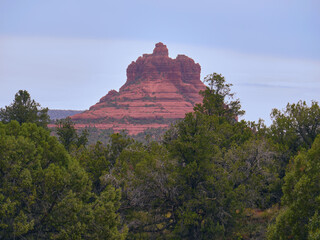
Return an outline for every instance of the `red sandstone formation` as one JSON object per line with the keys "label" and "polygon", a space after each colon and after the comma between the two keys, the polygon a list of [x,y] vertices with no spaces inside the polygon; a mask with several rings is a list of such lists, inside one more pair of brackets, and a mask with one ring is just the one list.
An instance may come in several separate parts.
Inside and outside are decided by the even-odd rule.
{"label": "red sandstone formation", "polygon": [[150,128],[168,127],[169,123],[177,119],[183,118],[187,112],[193,111],[194,104],[202,101],[199,91],[204,89],[205,85],[200,80],[200,73],[201,69],[200,65],[195,63],[194,60],[184,55],[179,55],[174,59],[169,58],[167,46],[161,43],[157,43],[152,54],[145,54],[127,67],[127,82],[120,88],[119,92],[112,90],[106,95],[101,98],[99,102],[83,113],[72,116],[77,128],[88,126],[104,129],[112,128],[116,131],[123,129],[127,129],[130,134],[136,134]]}

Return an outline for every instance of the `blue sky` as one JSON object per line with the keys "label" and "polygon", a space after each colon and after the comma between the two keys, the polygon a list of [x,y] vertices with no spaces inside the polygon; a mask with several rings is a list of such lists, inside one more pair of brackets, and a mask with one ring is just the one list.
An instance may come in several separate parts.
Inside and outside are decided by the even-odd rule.
{"label": "blue sky", "polygon": [[118,89],[126,82],[126,67],[144,53],[151,53],[155,43],[160,41],[167,45],[171,57],[175,58],[177,54],[185,54],[192,58],[202,66],[202,79],[208,74],[214,72],[222,73],[231,84],[246,111],[245,120],[256,121],[262,117],[269,124],[271,108],[284,108],[288,102],[293,103],[301,99],[309,102],[313,100],[319,101],[320,83],[320,2],[316,0],[240,0],[227,0],[223,1],[207,0],[190,1],[170,0],[120,0],[116,1],[98,0],[54,0],[49,1],[37,0],[0,0],[0,108],[10,104],[19,88],[28,90],[33,98],[43,106],[55,109],[87,109],[96,102],[111,89]]}

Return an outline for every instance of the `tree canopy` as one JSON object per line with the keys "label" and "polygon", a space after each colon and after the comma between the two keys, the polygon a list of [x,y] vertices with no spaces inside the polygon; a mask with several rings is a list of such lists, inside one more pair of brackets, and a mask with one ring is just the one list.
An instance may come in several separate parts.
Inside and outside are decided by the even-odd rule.
{"label": "tree canopy", "polygon": [[282,111],[277,109],[273,109],[271,116],[273,120],[273,124],[271,126],[271,135],[275,141],[281,144],[286,146],[294,154],[302,148],[310,149],[316,137],[320,132],[320,108],[317,102],[312,101],[310,108],[305,101],[300,101],[295,104],[287,104],[286,108]]}
{"label": "tree canopy", "polygon": [[226,83],[225,78],[220,74],[214,73],[206,76],[204,80],[209,86],[204,91],[200,91],[200,93],[203,97],[203,103],[196,105],[195,110],[202,113],[206,113],[208,115],[215,115],[219,117],[222,117],[230,121],[238,119],[238,116],[242,116],[245,112],[241,108],[239,99],[233,100],[234,95],[231,91],[232,84]]}
{"label": "tree canopy", "polygon": [[274,224],[269,227],[268,235],[269,239],[319,239],[320,233],[320,216],[319,218],[320,209],[320,134],[315,140],[310,150],[300,152],[290,164],[284,180],[283,190],[284,194],[282,199],[283,203],[286,207],[282,209]]}
{"label": "tree canopy", "polygon": [[68,153],[55,137],[49,135],[49,131],[30,123],[20,124],[14,120],[7,124],[0,123],[0,239],[7,239],[124,239],[126,234],[126,228],[121,226],[119,217],[116,212],[120,205],[120,191],[109,186],[98,194],[92,193],[92,184],[85,170],[80,166],[78,161],[72,157]]}
{"label": "tree canopy", "polygon": [[40,108],[40,104],[31,99],[30,94],[25,90],[20,90],[15,94],[15,98],[12,104],[0,109],[0,120],[5,123],[15,120],[21,124],[27,122],[34,123],[39,126],[46,127],[49,122],[48,108]]}
{"label": "tree canopy", "polygon": [[59,140],[65,147],[69,152],[70,149],[73,145],[78,147],[87,145],[88,139],[88,132],[86,129],[82,130],[81,134],[80,135],[78,134],[70,117],[65,118],[67,119],[61,119],[56,121],[56,132],[58,136]]}
{"label": "tree canopy", "polygon": [[[232,84],[228,83],[221,74],[213,73],[204,78],[209,87],[199,93],[203,96],[203,102],[196,105],[193,112],[186,114],[184,118],[174,123],[157,143],[148,137],[142,143],[123,133],[113,133],[108,138],[108,142],[97,142],[86,147],[88,134],[86,130],[79,134],[70,118],[57,121],[57,138],[44,129],[40,118],[39,105],[32,100],[26,91],[18,92],[14,104],[1,110],[0,135],[0,239],[267,239],[320,239],[320,166],[320,107],[314,100],[309,107],[304,101],[289,105],[283,110],[274,109],[271,114],[273,122],[269,128],[261,122],[255,123],[237,119],[244,113],[238,100],[231,91]],[[22,119],[19,123],[13,119],[18,116]]]}

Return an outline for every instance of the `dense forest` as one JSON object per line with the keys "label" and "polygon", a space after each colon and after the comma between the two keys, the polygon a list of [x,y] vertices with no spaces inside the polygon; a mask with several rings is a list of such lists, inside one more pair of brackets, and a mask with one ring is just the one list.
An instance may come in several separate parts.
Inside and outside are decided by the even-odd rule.
{"label": "dense forest", "polygon": [[272,124],[266,127],[261,119],[258,123],[237,120],[244,112],[231,90],[232,84],[228,84],[222,75],[214,73],[205,78],[208,87],[199,93],[203,96],[203,102],[194,106],[194,111],[175,123],[159,138],[154,139],[148,134],[142,142],[122,133],[110,133],[108,144],[97,142],[88,144],[89,131],[76,131],[70,118],[57,120],[54,134],[46,127],[49,122],[48,110],[33,100],[27,91],[19,90],[12,104],[0,109],[0,239],[311,239],[320,239],[320,107],[316,101],[309,105],[305,102],[289,103],[284,110],[275,109],[271,112]]}

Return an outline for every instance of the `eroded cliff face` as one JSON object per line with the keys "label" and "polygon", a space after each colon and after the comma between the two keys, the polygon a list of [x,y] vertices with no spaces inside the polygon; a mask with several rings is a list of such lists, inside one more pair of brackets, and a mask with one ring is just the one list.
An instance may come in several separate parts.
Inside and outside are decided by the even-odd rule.
{"label": "eroded cliff face", "polygon": [[157,43],[152,54],[145,54],[127,67],[127,82],[120,88],[119,92],[112,90],[106,95],[100,99],[98,103],[90,107],[88,111],[72,116],[77,128],[88,126],[93,126],[104,129],[113,128],[116,132],[126,128],[130,134],[137,134],[149,128],[167,127],[173,121],[184,117],[186,112],[192,112],[194,104],[202,101],[199,91],[205,89],[205,85],[200,80],[200,75],[201,67],[190,58],[184,55],[178,55],[175,59],[171,59],[168,55],[168,51],[167,46],[161,43]]}

